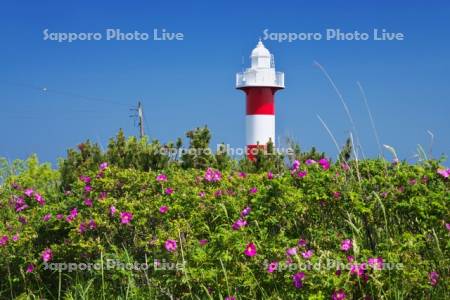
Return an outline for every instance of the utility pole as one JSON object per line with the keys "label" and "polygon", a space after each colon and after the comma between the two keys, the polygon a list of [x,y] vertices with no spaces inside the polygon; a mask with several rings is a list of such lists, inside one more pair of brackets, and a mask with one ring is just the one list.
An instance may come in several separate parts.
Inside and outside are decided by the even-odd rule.
{"label": "utility pole", "polygon": [[140,139],[142,139],[143,138],[145,134],[144,129],[144,118],[143,107],[141,101],[138,101],[138,105],[137,108],[129,109],[134,112],[130,117],[134,119],[136,122],[136,118],[138,118],[139,134]]}
{"label": "utility pole", "polygon": [[140,129],[140,136],[141,140],[143,138],[145,134],[144,133],[144,127],[143,112],[143,108],[141,104],[141,101],[139,101],[138,104],[138,116],[139,120],[138,124]]}

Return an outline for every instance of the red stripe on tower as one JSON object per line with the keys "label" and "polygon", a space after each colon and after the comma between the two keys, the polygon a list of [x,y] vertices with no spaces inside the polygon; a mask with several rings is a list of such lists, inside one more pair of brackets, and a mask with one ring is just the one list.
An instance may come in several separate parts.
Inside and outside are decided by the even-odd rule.
{"label": "red stripe on tower", "polygon": [[255,87],[251,88],[243,88],[246,94],[246,115],[255,115],[259,114],[266,115],[275,115],[274,101],[274,97],[275,89],[268,87],[260,87],[256,88]]}
{"label": "red stripe on tower", "polygon": [[260,147],[264,147],[270,140],[275,144],[275,113],[274,96],[277,90],[284,89],[284,73],[280,72],[276,72],[273,57],[260,40],[256,47],[251,54],[251,67],[242,72],[236,74],[236,88],[242,90],[246,93],[246,130],[247,156],[250,160],[254,160],[254,150]]}

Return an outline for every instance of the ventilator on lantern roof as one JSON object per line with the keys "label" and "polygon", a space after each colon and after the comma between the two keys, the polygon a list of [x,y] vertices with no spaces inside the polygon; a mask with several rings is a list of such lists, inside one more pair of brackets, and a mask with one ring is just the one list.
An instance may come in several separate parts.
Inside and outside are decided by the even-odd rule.
{"label": "ventilator on lantern roof", "polygon": [[261,40],[260,39],[257,45],[253,50],[250,57],[251,59],[251,67],[254,68],[270,68],[271,66],[271,55],[268,49],[264,47],[264,46]]}

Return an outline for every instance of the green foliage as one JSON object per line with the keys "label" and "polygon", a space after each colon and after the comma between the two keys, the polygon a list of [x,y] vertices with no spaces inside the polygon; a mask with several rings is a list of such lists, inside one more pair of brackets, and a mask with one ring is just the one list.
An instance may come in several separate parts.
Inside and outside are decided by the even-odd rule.
{"label": "green foliage", "polygon": [[202,128],[197,128],[186,133],[186,136],[189,140],[189,147],[182,157],[182,164],[183,168],[198,168],[203,169],[211,165],[214,160],[214,156],[212,154],[212,150],[208,147],[211,139],[211,134],[208,128],[206,126]]}
{"label": "green foliage", "polygon": [[[338,163],[327,169],[318,164],[301,164],[298,171],[305,171],[307,176],[299,177],[297,173],[262,160],[259,171],[243,176],[230,169],[222,173],[219,180],[207,181],[204,170],[182,168],[176,164],[167,165],[161,172],[133,165],[140,157],[125,155],[139,148],[139,141],[131,139],[125,142],[118,136],[108,157],[114,164],[101,170],[98,166],[88,167],[96,161],[95,150],[81,149],[76,156],[80,159],[76,173],[90,178],[77,176],[70,186],[70,192],[62,193],[60,187],[60,172],[38,162],[35,156],[20,164],[21,172],[10,172],[0,190],[0,236],[9,236],[8,244],[0,248],[0,298],[29,297],[78,299],[208,298],[219,299],[233,294],[240,299],[329,299],[334,290],[344,289],[349,299],[359,299],[368,296],[374,299],[445,299],[448,292],[450,242],[449,233],[443,224],[450,221],[449,181],[436,173],[438,162],[429,161],[421,165],[398,164],[392,165],[383,160],[350,161],[348,171]],[[367,270],[367,281],[343,269],[340,277],[335,274],[336,268],[326,268],[328,259],[347,263],[347,255],[352,255],[359,264],[373,257],[382,257],[386,263],[402,263],[402,269]],[[308,240],[307,247],[298,247],[298,255],[293,257],[293,263],[323,264],[321,268],[306,269],[302,289],[296,289],[292,283],[292,275],[299,271],[287,267],[270,274],[266,271],[268,262],[277,261],[284,265],[287,248],[296,247],[299,237]],[[97,263],[97,269],[58,272],[46,270],[40,254],[47,247],[53,251],[53,263]],[[125,263],[150,263],[147,271],[106,267],[111,261]],[[248,225],[233,231],[232,226],[246,206],[252,209],[246,218]],[[34,198],[23,195],[28,187],[44,196],[46,204],[41,207]],[[249,258],[242,253],[249,242],[256,244],[257,255]],[[170,266],[178,264],[184,268],[167,270],[155,269],[155,259]],[[30,207],[16,213],[14,202],[20,196]],[[432,271],[439,272],[440,279],[436,287],[429,284],[428,273]],[[354,247],[347,253],[341,251],[340,244],[343,239],[351,239]],[[132,212],[133,218],[129,224],[121,224],[120,212]],[[164,246],[166,240],[177,240],[177,250],[169,253]],[[91,220],[95,221],[96,227],[80,233],[80,228]],[[78,215],[70,223],[66,219],[73,207],[78,209]],[[308,261],[300,253],[308,249],[315,252]],[[268,178],[265,169],[273,166],[273,178]],[[24,272],[29,264],[37,266],[32,273]],[[169,180],[155,180],[163,171]],[[158,210],[165,205],[170,209],[164,214]],[[45,214],[53,214],[49,221],[42,221]],[[18,217],[26,217],[27,224],[20,223]],[[87,197],[93,201],[92,207],[85,204]],[[114,215],[110,211],[112,205],[118,210]],[[16,233],[20,237],[16,242],[11,239]],[[166,192],[167,187],[175,190],[171,195]],[[207,240],[206,245],[200,245],[199,240]],[[219,161],[213,156],[211,163]]]}
{"label": "green foliage", "polygon": [[318,152],[316,148],[313,146],[309,151],[303,152],[302,151],[300,145],[292,139],[288,138],[287,140],[287,144],[288,148],[292,149],[292,154],[288,155],[287,156],[287,157],[290,162],[291,163],[296,160],[301,161],[299,162],[304,162],[309,159],[316,160],[314,161],[319,161],[320,159],[325,157],[325,153],[323,152]]}
{"label": "green foliage", "polygon": [[73,149],[69,149],[67,152],[67,158],[59,161],[61,175],[62,185],[63,190],[68,190],[73,182],[75,182],[82,173],[97,167],[104,160],[104,156],[101,152],[100,148],[98,144],[92,144],[88,139],[86,142],[82,143],[77,146],[77,150]]}
{"label": "green foliage", "polygon": [[[446,226],[450,221],[450,180],[437,172],[440,162],[429,159],[414,165],[402,162],[392,164],[382,159],[351,160],[351,140],[347,141],[336,164],[321,160],[325,155],[313,149],[303,153],[298,144],[290,143],[294,151],[286,167],[284,157],[276,152],[271,142],[257,153],[254,162],[245,158],[238,162],[229,157],[223,144],[214,155],[211,151],[189,152],[180,157],[169,150],[182,148],[182,139],[165,145],[145,139],[126,138],[121,130],[103,153],[98,145],[88,141],[69,151],[66,159],[60,161],[60,168],[54,171],[49,164],[40,164],[36,156],[10,163],[0,159],[0,294],[0,298],[79,299],[221,299],[233,295],[240,299],[329,299],[334,292],[342,289],[349,299],[443,299],[449,294],[450,234]],[[190,149],[207,150],[212,136],[205,126],[187,133]],[[44,249],[51,249],[53,257],[49,263],[91,264],[89,269],[52,271],[46,268],[42,255]],[[348,266],[347,258],[352,255],[355,264],[366,263],[367,269],[360,277],[346,269],[337,269],[336,262]],[[378,270],[367,265],[369,259],[380,257],[391,266]],[[295,289],[291,276],[300,271],[305,273],[302,289]],[[249,243],[255,243],[257,254],[252,257],[244,256],[244,250]],[[273,273],[267,272],[267,264],[277,260],[281,267]],[[178,248],[170,253],[164,246],[167,240],[175,240]],[[297,253],[288,265],[286,250],[297,246]],[[342,240],[352,240],[353,247],[347,252],[341,250]],[[436,285],[430,285],[429,274],[433,271],[440,275]],[[132,213],[132,219],[127,225],[122,222],[121,213]],[[240,218],[247,222],[245,226],[233,226]],[[301,254],[312,249],[313,255],[307,259]],[[307,246],[298,246],[299,239],[307,240]],[[252,208],[248,215],[242,212],[247,207]],[[35,266],[32,272],[26,272],[29,265]],[[137,262],[142,269],[131,268]],[[142,270],[143,262],[148,264],[147,269]],[[75,207],[78,213],[71,217]]]}
{"label": "green foliage", "polygon": [[60,165],[62,184],[63,190],[69,190],[71,185],[75,182],[80,175],[89,171],[96,170],[101,162],[107,162],[121,168],[131,168],[144,171],[163,169],[168,166],[170,158],[170,151],[163,151],[167,148],[173,148],[161,144],[157,139],[149,143],[146,137],[139,140],[132,136],[127,139],[121,129],[115,138],[110,139],[108,146],[105,153],[102,152],[98,144],[92,144],[89,140],[79,145],[77,150],[69,149],[67,153],[67,158],[60,161]]}
{"label": "green foliage", "polygon": [[228,154],[227,150],[227,146],[224,144],[220,144],[214,156],[215,160],[214,167],[220,170],[228,170],[235,166],[235,161],[231,159],[231,158]]}
{"label": "green foliage", "polygon": [[341,162],[345,162],[349,161],[352,155],[352,145],[351,138],[347,138],[346,142],[339,155],[339,159]]}
{"label": "green foliage", "polygon": [[239,163],[239,169],[245,172],[252,173],[258,173],[271,171],[272,172],[281,172],[285,166],[284,159],[283,155],[277,152],[272,141],[270,139],[266,146],[256,148],[257,152],[253,161],[246,158],[241,159]]}
{"label": "green foliage", "polygon": [[22,173],[26,168],[26,162],[21,160],[16,160],[14,161],[10,164],[6,158],[0,158],[0,184],[2,184],[8,177]]}

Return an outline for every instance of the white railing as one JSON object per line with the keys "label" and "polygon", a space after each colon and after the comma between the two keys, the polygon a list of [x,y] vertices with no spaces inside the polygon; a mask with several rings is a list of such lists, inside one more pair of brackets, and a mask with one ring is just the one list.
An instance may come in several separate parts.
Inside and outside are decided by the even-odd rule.
{"label": "white railing", "polygon": [[236,76],[236,86],[237,88],[241,87],[250,86],[271,86],[284,88],[284,73],[282,72],[277,72],[276,71],[275,76],[274,80],[273,77],[269,80],[263,77],[255,76],[255,74],[250,74],[253,76],[248,76],[247,77],[245,73],[237,73]]}
{"label": "white railing", "polygon": [[284,73],[282,72],[276,72],[276,77],[275,81],[277,86],[283,87],[285,86],[284,83]]}
{"label": "white railing", "polygon": [[240,87],[245,85],[246,81],[243,73],[237,73],[236,76],[236,87]]}

